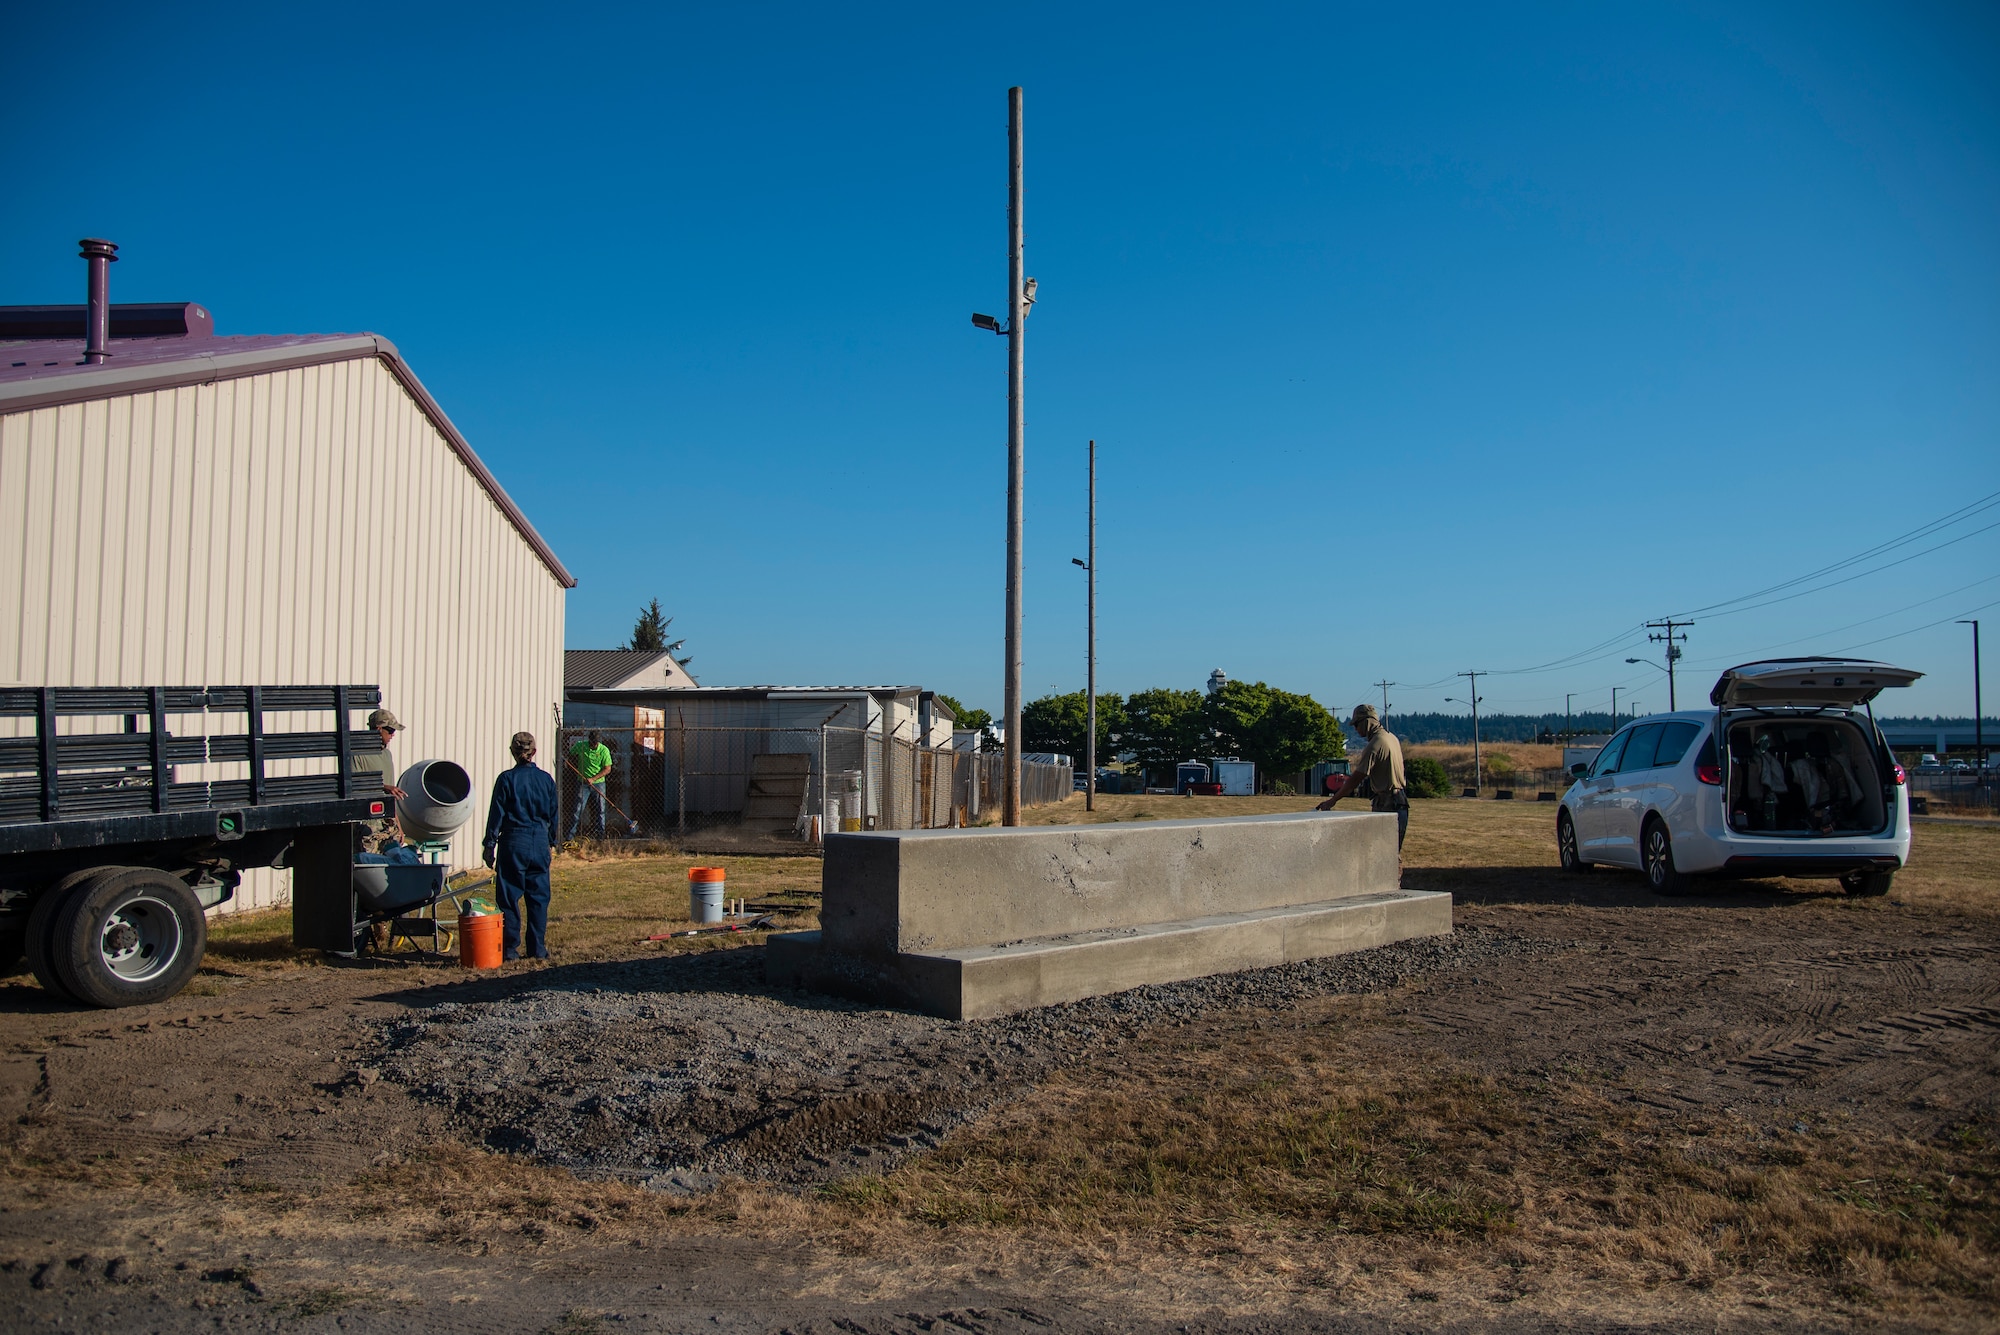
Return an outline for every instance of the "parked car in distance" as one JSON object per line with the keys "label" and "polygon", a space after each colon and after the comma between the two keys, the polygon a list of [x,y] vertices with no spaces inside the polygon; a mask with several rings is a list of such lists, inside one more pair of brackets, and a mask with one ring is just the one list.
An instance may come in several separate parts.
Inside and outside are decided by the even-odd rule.
{"label": "parked car in distance", "polygon": [[1943,772],[1943,767],[1936,755],[1929,753],[1924,753],[1920,755],[1916,772],[1920,774],[1935,774]]}
{"label": "parked car in distance", "polygon": [[1970,773],[1974,767],[1963,759],[1954,759],[1946,763],[1945,767],[1948,772],[1955,773]]}
{"label": "parked car in distance", "polygon": [[1910,852],[1907,778],[1866,708],[1883,689],[1907,686],[1923,674],[1866,660],[1799,658],[1748,663],[1724,672],[1710,694],[1712,708],[1648,716],[1617,732],[1591,763],[1571,766],[1575,781],[1559,803],[1556,835],[1561,866],[1579,872],[1598,864],[1641,870],[1658,894],[1683,892],[1692,875],[1836,877],[1852,895],[1884,895]]}

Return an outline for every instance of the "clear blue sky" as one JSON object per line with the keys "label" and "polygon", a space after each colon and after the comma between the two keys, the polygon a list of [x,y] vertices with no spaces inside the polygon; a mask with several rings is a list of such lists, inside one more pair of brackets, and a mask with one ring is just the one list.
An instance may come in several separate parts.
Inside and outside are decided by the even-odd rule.
{"label": "clear blue sky", "polygon": [[[615,646],[647,597],[661,598],[706,684],[914,682],[998,709],[1005,449],[1003,344],[966,319],[1004,306],[1005,88],[1026,85],[1029,269],[1041,282],[1029,345],[1027,692],[1082,685],[1083,441],[1101,442],[1101,687],[1196,686],[1214,666],[1351,706],[1376,678],[1436,684],[1458,669],[1536,666],[1609,641],[1593,659],[1486,683],[1486,710],[1605,706],[1613,682],[1653,709],[1666,697],[1625,626],[1758,590],[1848,557],[2000,487],[2000,11],[1989,5],[1691,5],[1168,7],[438,7],[31,6],[11,14],[0,64],[8,206],[0,214],[0,302],[80,301],[79,236],[118,240],[114,300],[202,300],[224,333],[374,331],[392,339],[581,580],[567,613],[572,647]],[[1717,666],[1759,653],[1862,648],[1931,672],[1897,711],[1970,711],[1969,634],[1949,617],[1987,616],[2000,652],[2000,528],[1875,575],[1696,626],[1687,650],[1698,697]],[[1463,692],[1445,684],[1391,690],[1397,708],[1430,709]],[[1939,533],[1940,542],[2000,520],[1999,508]]]}

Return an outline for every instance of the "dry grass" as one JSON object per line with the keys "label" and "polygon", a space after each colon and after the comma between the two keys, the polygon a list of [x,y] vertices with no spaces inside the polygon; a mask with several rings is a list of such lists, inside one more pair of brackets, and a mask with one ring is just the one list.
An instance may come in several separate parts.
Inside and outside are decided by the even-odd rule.
{"label": "dry grass", "polygon": [[1124,1244],[1170,1266],[1176,1257],[1294,1275],[1407,1264],[1420,1243],[1433,1279],[1531,1292],[1556,1276],[1631,1289],[1792,1286],[1829,1299],[1897,1309],[1936,1299],[1977,1309],[2000,1299],[2000,1154],[1986,1126],[1966,1123],[1936,1143],[1915,1143],[1825,1127],[1797,1136],[1722,1116],[1671,1122],[1590,1082],[1500,1084],[1410,1049],[1406,1034],[1392,1044],[1366,1041],[1381,1000],[1324,1002],[1279,1027],[1255,1027],[1234,1016],[1197,1036],[1169,1035],[1121,1053],[1116,1082],[1082,1072],[1064,1075],[1006,1113],[887,1178],[850,1180],[826,1194],[859,1225],[1028,1238],[1047,1246]]}
{"label": "dry grass", "polygon": [[[698,857],[682,854],[583,850],[558,856],[553,864],[549,938],[551,952],[570,962],[628,957],[647,952],[703,950],[759,942],[770,930],[648,941],[647,936],[691,929],[687,875],[690,866],[723,866],[728,874],[727,895],[767,907],[777,931],[816,926],[821,864],[817,857]],[[210,921],[208,954],[201,972],[211,980],[267,976],[324,962],[321,952],[291,945],[292,915],[289,907],[213,917]],[[190,990],[203,995],[205,983],[199,977]],[[474,892],[491,900],[491,885]]]}

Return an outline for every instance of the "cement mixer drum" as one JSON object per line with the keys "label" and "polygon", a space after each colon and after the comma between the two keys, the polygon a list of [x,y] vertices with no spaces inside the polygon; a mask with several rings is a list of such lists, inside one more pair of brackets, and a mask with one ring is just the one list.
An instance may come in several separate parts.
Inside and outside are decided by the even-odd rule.
{"label": "cement mixer drum", "polygon": [[420,761],[405,770],[399,782],[406,796],[398,802],[398,820],[406,837],[413,843],[438,842],[447,839],[473,816],[475,805],[471,777],[462,767],[452,761],[433,759]]}

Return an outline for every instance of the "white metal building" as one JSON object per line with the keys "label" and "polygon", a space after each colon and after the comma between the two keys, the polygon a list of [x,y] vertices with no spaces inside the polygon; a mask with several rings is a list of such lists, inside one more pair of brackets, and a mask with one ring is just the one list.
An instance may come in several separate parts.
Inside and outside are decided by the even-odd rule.
{"label": "white metal building", "polygon": [[[398,765],[440,756],[464,765],[482,794],[509,760],[507,742],[515,730],[549,734],[563,701],[564,591],[576,583],[387,340],[371,335],[215,337],[201,308],[186,306],[181,333],[120,338],[120,310],[112,307],[110,357],[86,365],[82,337],[8,339],[9,309],[0,307],[0,683],[50,686],[376,683],[407,729],[395,742]],[[267,906],[288,896],[287,872],[247,875],[235,907]],[[483,820],[482,813],[456,837],[453,862],[476,864]]]}

